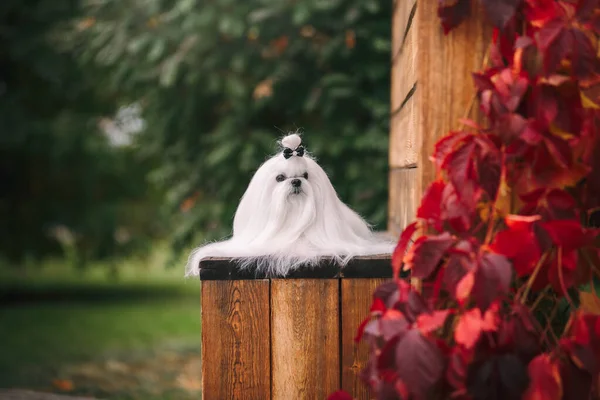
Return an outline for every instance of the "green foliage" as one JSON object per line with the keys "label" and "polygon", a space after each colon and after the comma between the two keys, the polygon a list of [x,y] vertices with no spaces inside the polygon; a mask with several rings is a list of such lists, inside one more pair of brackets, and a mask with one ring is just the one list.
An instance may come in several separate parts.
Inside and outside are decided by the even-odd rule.
{"label": "green foliage", "polygon": [[75,262],[82,264],[87,260],[121,255],[148,243],[148,238],[158,232],[153,225],[158,221],[151,203],[156,196],[144,181],[151,160],[141,160],[132,149],[112,148],[97,127],[97,118],[115,111],[114,93],[104,86],[93,68],[82,70],[70,55],[60,52],[52,37],[58,25],[74,18],[78,12],[78,2],[73,0],[35,1],[4,0],[0,4],[0,120],[0,180],[2,187],[0,198],[0,218],[3,228],[0,232],[0,253],[14,263],[27,259],[35,259],[68,249]]}
{"label": "green foliage", "polygon": [[192,0],[97,0],[83,2],[83,16],[60,32],[61,44],[69,46],[85,67],[104,69],[108,87],[122,97],[142,104],[147,127],[140,140],[146,155],[160,158],[160,167],[153,171],[152,180],[168,189],[166,208],[177,220],[174,242],[176,249],[186,249],[196,244],[200,233],[206,238],[217,238],[229,233],[235,208],[254,171],[270,152],[275,151],[274,141],[285,131],[303,129],[308,150],[316,154],[342,198],[378,227],[383,229],[386,215],[391,2],[358,0],[306,0],[291,2],[268,0],[218,0],[207,2]]}

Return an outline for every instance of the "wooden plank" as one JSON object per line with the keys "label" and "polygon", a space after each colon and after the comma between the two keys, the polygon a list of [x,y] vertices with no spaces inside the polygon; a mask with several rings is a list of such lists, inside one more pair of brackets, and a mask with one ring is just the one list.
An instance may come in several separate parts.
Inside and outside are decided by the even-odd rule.
{"label": "wooden plank", "polygon": [[416,219],[416,211],[421,199],[420,176],[418,168],[397,168],[390,170],[389,181],[389,190],[388,231],[398,237],[404,228]]}
{"label": "wooden plank", "polygon": [[389,162],[390,168],[400,168],[415,167],[419,161],[421,148],[423,141],[419,122],[421,113],[417,98],[418,89],[402,108],[399,113],[392,116],[390,127]]}
{"label": "wooden plank", "polygon": [[416,6],[417,0],[395,0],[392,23],[392,56],[394,57],[398,54],[403,42],[410,21],[411,13]]}
{"label": "wooden plank", "polygon": [[[329,279],[345,277],[346,278],[387,278],[392,276],[390,262],[391,254],[386,255],[358,256],[353,258],[344,266],[340,265],[331,258],[324,258],[317,267],[302,267],[289,273],[285,278],[288,279]],[[230,258],[210,258],[201,262],[200,269],[200,279],[204,281],[209,280],[251,280],[264,279],[268,277],[265,273],[259,273],[251,268],[242,270],[238,266],[234,259]]]}
{"label": "wooden plank", "polygon": [[374,399],[368,388],[359,378],[359,374],[366,364],[368,360],[368,345],[364,342],[357,344],[354,341],[357,329],[360,324],[368,315],[372,300],[373,293],[380,284],[386,281],[385,279],[341,279],[341,301],[342,307],[341,311],[342,371],[342,388],[352,395],[355,400],[367,400]]}
{"label": "wooden plank", "polygon": [[417,40],[414,15],[416,8],[416,0],[398,0],[393,17],[392,60],[391,93],[391,109],[393,114],[397,113],[413,87],[417,80],[416,60]]}
{"label": "wooden plank", "polygon": [[340,387],[339,330],[339,280],[311,279],[295,280],[273,279],[271,283],[272,378],[272,400],[307,399],[324,399]]}
{"label": "wooden plank", "polygon": [[201,294],[202,322],[202,399],[234,399],[238,400],[270,399],[270,329],[269,280],[242,281],[203,281]]}
{"label": "wooden plank", "polygon": [[[418,116],[419,131],[423,133],[418,165],[422,183],[420,188],[425,189],[435,178],[435,167],[429,159],[437,140],[451,130],[459,127],[458,119],[464,117],[475,92],[471,74],[481,69],[492,33],[491,26],[486,20],[484,13],[479,2],[473,2],[473,10],[470,17],[448,35],[444,36],[437,13],[438,0],[420,0],[414,22],[418,39],[417,61],[418,101]],[[479,115],[477,103],[473,108],[472,115]]]}

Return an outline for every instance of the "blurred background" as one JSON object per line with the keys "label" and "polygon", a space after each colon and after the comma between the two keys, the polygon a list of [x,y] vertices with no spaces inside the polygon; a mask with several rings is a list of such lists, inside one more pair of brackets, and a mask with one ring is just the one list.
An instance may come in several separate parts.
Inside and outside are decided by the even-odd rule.
{"label": "blurred background", "polygon": [[307,148],[317,156],[343,200],[383,231],[386,221],[391,20],[392,2],[380,0],[0,0],[0,306],[0,389],[19,388],[120,399],[197,399],[200,386],[199,282],[182,279],[187,252],[204,241],[228,236],[235,208],[255,169],[276,149],[275,141],[287,131],[301,130]]}

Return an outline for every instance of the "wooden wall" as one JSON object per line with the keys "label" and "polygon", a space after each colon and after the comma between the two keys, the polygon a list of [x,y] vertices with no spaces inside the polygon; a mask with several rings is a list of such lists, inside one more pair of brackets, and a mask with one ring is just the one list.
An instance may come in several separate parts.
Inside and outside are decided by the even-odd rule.
{"label": "wooden wall", "polygon": [[[395,0],[393,13],[390,142],[389,163],[390,167],[389,184],[389,195],[388,230],[398,236],[405,226],[413,220],[423,191],[435,178],[435,170],[429,159],[436,141],[450,130],[459,128],[458,118],[465,117],[475,93],[471,77],[472,72],[481,69],[491,34],[490,26],[484,19],[482,10],[476,6],[471,15],[463,24],[445,37],[437,13],[438,0]],[[469,116],[478,119],[478,106],[474,105]]]}

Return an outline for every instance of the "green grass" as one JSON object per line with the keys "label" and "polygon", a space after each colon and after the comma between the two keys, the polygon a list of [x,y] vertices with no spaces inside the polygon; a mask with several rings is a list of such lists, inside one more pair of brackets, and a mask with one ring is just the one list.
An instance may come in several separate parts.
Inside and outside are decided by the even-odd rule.
{"label": "green grass", "polygon": [[[184,348],[197,354],[200,344],[199,284],[197,280],[184,280],[182,270],[164,270],[160,261],[151,266],[140,267],[130,263],[120,267],[121,275],[118,280],[111,279],[104,268],[96,267],[82,274],[55,262],[41,269],[30,269],[26,272],[4,269],[0,270],[0,388],[50,388],[54,379],[60,379],[65,366],[104,359],[125,359],[167,347]],[[112,398],[137,398],[120,395]]]}

